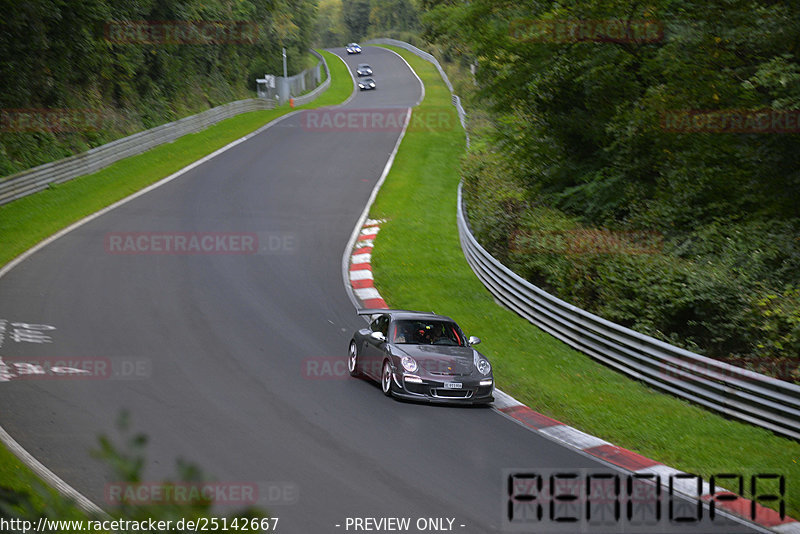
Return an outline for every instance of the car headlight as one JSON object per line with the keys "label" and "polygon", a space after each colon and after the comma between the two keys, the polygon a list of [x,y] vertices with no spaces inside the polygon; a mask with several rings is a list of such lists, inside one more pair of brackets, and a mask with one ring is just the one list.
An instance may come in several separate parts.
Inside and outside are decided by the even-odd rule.
{"label": "car headlight", "polygon": [[488,375],[491,371],[491,366],[488,360],[480,358],[476,363],[476,367],[482,375]]}
{"label": "car headlight", "polygon": [[401,357],[401,363],[405,371],[412,373],[418,369],[418,365],[416,361],[412,358],[408,356]]}

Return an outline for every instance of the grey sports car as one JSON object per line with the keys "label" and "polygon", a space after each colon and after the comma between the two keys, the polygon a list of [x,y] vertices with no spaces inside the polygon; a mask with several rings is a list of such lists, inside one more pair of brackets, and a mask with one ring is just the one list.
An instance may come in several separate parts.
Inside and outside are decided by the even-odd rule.
{"label": "grey sports car", "polygon": [[369,90],[375,90],[376,86],[374,79],[370,78],[366,78],[362,80],[359,80],[358,85],[360,91]]}
{"label": "grey sports car", "polygon": [[348,369],[352,376],[363,376],[380,382],[383,393],[388,396],[432,402],[479,404],[493,402],[494,383],[491,366],[487,358],[472,347],[481,341],[476,337],[467,338],[452,318],[431,313],[403,310],[367,309],[358,311],[358,315],[369,315],[373,319],[368,327],[355,332],[349,346]]}

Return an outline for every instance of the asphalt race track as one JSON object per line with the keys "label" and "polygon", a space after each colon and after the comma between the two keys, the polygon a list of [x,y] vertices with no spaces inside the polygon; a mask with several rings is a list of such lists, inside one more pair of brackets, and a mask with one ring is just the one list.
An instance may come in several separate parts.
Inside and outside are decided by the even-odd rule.
{"label": "asphalt race track", "polygon": [[[0,279],[0,320],[6,320],[0,352],[4,360],[100,362],[125,375],[0,381],[0,424],[38,460],[101,507],[110,507],[107,491],[116,481],[91,454],[100,433],[116,437],[115,421],[123,408],[130,411],[134,430],[148,434],[146,482],[174,475],[177,457],[194,462],[222,483],[258,485],[260,502],[280,519],[279,532],[305,534],[346,532],[347,517],[401,517],[420,518],[454,518],[453,531],[479,534],[500,531],[507,498],[503,469],[577,468],[602,467],[597,461],[540,436],[488,408],[452,408],[403,403],[384,398],[376,384],[349,378],[344,367],[350,333],[363,325],[344,289],[340,265],[345,245],[399,135],[399,128],[325,126],[297,113],[169,183],[98,218],[46,246]],[[334,50],[353,68],[362,61],[372,64],[379,89],[357,94],[345,107],[351,111],[380,108],[385,115],[415,104],[421,96],[419,81],[396,54],[368,46],[362,55],[347,57],[343,49]],[[122,238],[153,235],[213,236],[212,253],[157,253],[154,242],[134,251],[115,248]],[[660,524],[649,531],[667,532],[748,531],[719,518],[693,527]],[[597,531],[640,532],[623,521]],[[239,245],[256,242],[259,248],[236,254],[237,236]]]}

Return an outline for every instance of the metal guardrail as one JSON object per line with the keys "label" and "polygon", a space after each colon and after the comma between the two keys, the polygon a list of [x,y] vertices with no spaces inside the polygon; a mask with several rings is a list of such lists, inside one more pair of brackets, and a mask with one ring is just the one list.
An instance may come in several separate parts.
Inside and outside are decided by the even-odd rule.
{"label": "metal guardrail", "polygon": [[260,99],[250,99],[230,103],[210,109],[201,113],[134,134],[66,158],[41,165],[0,180],[0,205],[48,188],[50,184],[62,183],[80,176],[96,172],[120,160],[143,152],[162,144],[170,142],[184,135],[200,131],[220,121],[244,112],[275,108],[274,101]]}
{"label": "metal guardrail", "polygon": [[[221,121],[242,113],[259,110],[272,109],[277,105],[272,99],[248,99],[228,103],[182,119],[155,127],[108,143],[79,154],[41,165],[25,171],[0,179],[0,205],[46,189],[52,184],[59,184],[84,175],[96,172],[120,160],[146,151],[159,145],[173,141],[181,136],[203,130]],[[295,98],[295,105],[301,105],[314,99],[330,85],[330,74],[327,64],[321,55],[312,50],[313,54],[321,60],[327,74],[326,81],[309,93]]]}
{"label": "metal guardrail", "polygon": [[531,322],[572,347],[619,371],[659,389],[735,418],[760,426],[794,439],[800,439],[800,386],[740,368],[682,349],[616,324],[567,303],[545,292],[513,272],[488,253],[477,241],[470,230],[464,210],[460,183],[458,191],[457,221],[462,250],[473,271],[497,300]]}
{"label": "metal guardrail", "polygon": [[331,82],[331,78],[329,68],[323,56],[312,49],[311,53],[319,58],[321,61],[326,74],[326,79],[313,90],[306,94],[294,98],[295,105],[303,105],[313,100],[330,86]]}
{"label": "metal guardrail", "polygon": [[[462,198],[462,184],[458,186],[457,223],[462,250],[471,268],[497,301],[572,347],[629,376],[661,390],[734,418],[754,424],[794,439],[800,439],[800,386],[747,370],[690,352],[616,324],[576,307],[538,288],[503,265],[479,244],[470,229]],[[452,94],[452,86],[442,68],[433,56],[407,43],[390,39],[374,39],[370,43],[394,45],[410,51],[435,64]],[[453,95],[453,102],[465,127],[465,114],[457,96]]]}

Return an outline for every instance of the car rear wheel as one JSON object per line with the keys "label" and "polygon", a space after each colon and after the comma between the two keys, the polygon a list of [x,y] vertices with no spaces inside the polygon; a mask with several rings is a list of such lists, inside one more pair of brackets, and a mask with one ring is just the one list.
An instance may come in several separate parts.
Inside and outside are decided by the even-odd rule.
{"label": "car rear wheel", "polygon": [[392,396],[393,389],[391,365],[388,360],[384,362],[381,378],[381,387],[384,395],[388,396]]}
{"label": "car rear wheel", "polygon": [[351,376],[356,377],[360,375],[358,368],[358,363],[357,361],[358,357],[356,343],[353,341],[351,341],[349,349],[348,360],[348,370]]}

